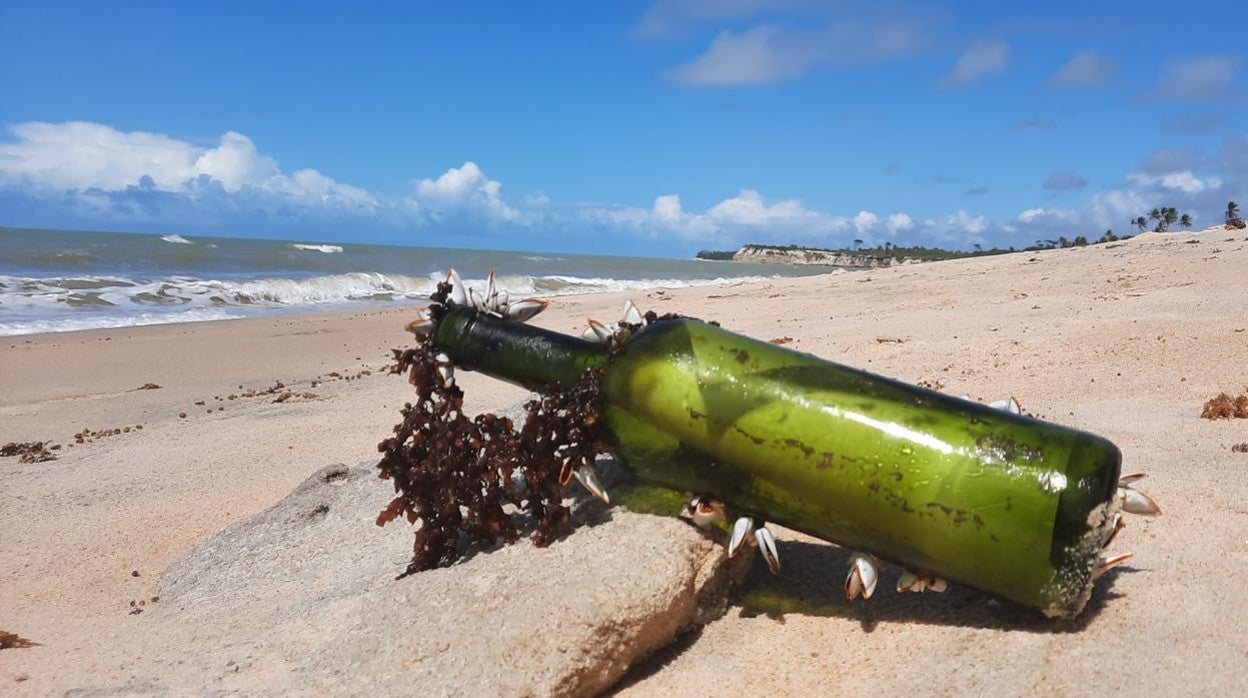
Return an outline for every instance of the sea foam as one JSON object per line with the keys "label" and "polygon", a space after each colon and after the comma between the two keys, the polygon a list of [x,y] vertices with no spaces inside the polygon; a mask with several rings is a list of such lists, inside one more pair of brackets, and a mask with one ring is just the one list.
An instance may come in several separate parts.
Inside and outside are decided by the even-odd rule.
{"label": "sea foam", "polygon": [[307,244],[295,243],[290,245],[293,248],[306,251],[318,251],[324,253],[338,253],[343,252],[344,248],[338,245],[322,244]]}
{"label": "sea foam", "polygon": [[[422,276],[368,272],[355,272],[298,278],[274,277],[251,279],[208,279],[177,275],[155,278],[121,275],[34,277],[0,275],[0,335],[7,335],[232,318],[270,311],[321,310],[396,303],[424,303],[444,276],[440,272]],[[623,292],[754,281],[765,277],[745,277],[702,279],[624,279],[554,275],[539,276],[502,274],[496,278],[496,285],[514,297],[552,297],[590,293]],[[481,278],[465,278],[467,285],[483,288],[487,280]]]}

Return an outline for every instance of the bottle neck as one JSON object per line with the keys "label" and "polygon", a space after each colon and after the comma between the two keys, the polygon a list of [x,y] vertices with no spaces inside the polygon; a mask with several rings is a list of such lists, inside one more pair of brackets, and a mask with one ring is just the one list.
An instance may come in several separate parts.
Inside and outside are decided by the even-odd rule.
{"label": "bottle neck", "polygon": [[448,355],[456,366],[468,370],[477,371],[531,390],[554,384],[571,385],[588,369],[605,365],[607,357],[604,346],[567,335],[488,315],[466,307],[454,307],[447,310],[438,323],[432,338],[434,347]]}

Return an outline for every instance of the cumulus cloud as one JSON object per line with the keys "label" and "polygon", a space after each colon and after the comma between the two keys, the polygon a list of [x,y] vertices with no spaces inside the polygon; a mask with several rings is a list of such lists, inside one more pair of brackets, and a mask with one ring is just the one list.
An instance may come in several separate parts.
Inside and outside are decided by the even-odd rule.
{"label": "cumulus cloud", "polygon": [[1190,100],[1217,100],[1227,98],[1232,92],[1232,83],[1240,63],[1237,57],[1226,55],[1210,55],[1167,60],[1160,71],[1155,90],[1156,96],[1163,99]]}
{"label": "cumulus cloud", "polygon": [[[336,180],[314,169],[287,171],[245,135],[231,130],[212,143],[198,144],[156,133],[128,132],[89,122],[44,123],[32,122],[11,127],[9,140],[0,140],[0,211],[19,212],[35,225],[70,222],[127,227],[146,224],[216,232],[246,228],[259,231],[292,230],[341,230],[343,224],[367,228],[414,229],[441,225],[448,231],[462,230],[468,222],[472,230],[536,229],[552,234],[586,231],[586,224],[610,234],[666,237],[683,240],[803,242],[824,245],[845,245],[850,238],[911,233],[923,240],[928,231],[904,212],[885,216],[864,209],[849,217],[815,211],[796,199],[768,198],[755,189],[744,188],[700,211],[687,209],[677,193],[658,195],[650,207],[555,204],[540,190],[513,204],[504,197],[502,183],[489,177],[477,163],[469,160],[436,176],[415,179],[405,196],[382,196]],[[947,219],[974,233],[982,229],[982,219],[960,212]],[[950,238],[941,222],[942,240]]]}
{"label": "cumulus cloud", "polygon": [[962,87],[972,85],[988,77],[1004,72],[1009,54],[1009,45],[998,39],[984,39],[971,44],[961,56],[949,72],[940,78],[939,85],[946,87]]}
{"label": "cumulus cloud", "polygon": [[499,181],[488,179],[476,163],[470,161],[458,168],[452,168],[436,179],[421,179],[416,184],[416,203],[429,211],[431,215],[440,220],[449,215],[459,214],[478,215],[484,218],[516,223],[521,217],[520,212],[506,203],[500,195],[502,185]]}
{"label": "cumulus cloud", "polygon": [[1059,88],[1074,88],[1102,86],[1118,72],[1118,62],[1095,50],[1078,51],[1048,81],[1049,86]]}
{"label": "cumulus cloud", "polygon": [[964,230],[973,235],[977,235],[983,232],[987,227],[987,219],[983,216],[972,216],[964,210],[960,210],[956,213],[948,217],[945,222],[946,227],[951,228]]}
{"label": "cumulus cloud", "polygon": [[248,136],[231,130],[210,144],[197,144],[156,133],[122,131],[107,125],[88,122],[26,122],[9,127],[10,140],[0,141],[0,191],[40,200],[108,220],[142,220],[233,225],[300,223],[319,218],[358,218],[398,226],[424,225],[458,219],[490,224],[524,225],[524,214],[503,199],[500,182],[491,179],[471,160],[438,176],[418,180],[407,197],[387,198],[336,180],[314,169],[283,170],[275,158],[260,151]]}
{"label": "cumulus cloud", "polygon": [[758,191],[744,188],[735,196],[724,199],[700,213],[685,210],[679,195],[671,194],[658,196],[650,209],[615,206],[587,206],[581,208],[581,218],[587,221],[628,228],[654,236],[673,234],[686,239],[726,241],[735,240],[744,234],[762,242],[775,239],[810,240],[845,233],[853,224],[847,219],[811,210],[795,199],[768,201]]}
{"label": "cumulus cloud", "polygon": [[1220,179],[1216,177],[1201,178],[1187,170],[1159,175],[1152,175],[1136,172],[1127,174],[1128,181],[1139,186],[1148,187],[1158,187],[1166,190],[1191,194],[1197,193],[1207,190],[1220,188],[1222,184]]}
{"label": "cumulus cloud", "polygon": [[533,207],[542,207],[548,205],[551,201],[550,197],[540,190],[525,197],[523,202],[526,206]]}
{"label": "cumulus cloud", "polygon": [[895,213],[886,218],[885,227],[891,235],[896,235],[897,233],[909,231],[914,228],[914,223],[911,217],[905,213]]}
{"label": "cumulus cloud", "polygon": [[1042,184],[1043,190],[1052,191],[1081,190],[1085,188],[1088,182],[1086,178],[1076,173],[1068,171],[1056,172],[1049,175]]}
{"label": "cumulus cloud", "polygon": [[879,222],[879,217],[871,211],[861,210],[852,218],[852,224],[859,234],[865,234],[874,229]]}
{"label": "cumulus cloud", "polygon": [[741,32],[723,31],[716,36],[707,51],[688,62],[669,71],[669,77],[685,84],[710,87],[736,85],[761,84],[798,76],[817,66],[842,68],[874,64],[909,55],[923,47],[925,40],[918,25],[903,19],[873,22],[847,20],[833,23],[822,29],[796,29],[773,25],[760,25]]}
{"label": "cumulus cloud", "polygon": [[[69,122],[62,124],[28,123],[11,127],[9,139],[0,139],[0,212],[12,223],[38,225],[66,224],[134,229],[161,227],[210,232],[296,230],[376,230],[505,231],[521,229],[555,237],[586,234],[732,244],[763,242],[842,246],[857,238],[873,243],[903,235],[906,243],[965,247],[975,243],[1009,244],[1075,234],[1095,235],[1111,226],[1122,231],[1130,219],[1165,204],[1196,215],[1221,212],[1227,199],[1248,200],[1248,137],[1226,137],[1211,155],[1195,149],[1159,148],[1150,152],[1117,188],[1093,194],[1083,205],[1070,208],[1031,207],[1012,217],[995,221],[963,210],[918,218],[904,212],[883,213],[855,208],[845,215],[823,212],[792,198],[768,197],[749,187],[702,207],[689,207],[678,193],[662,193],[647,206],[556,203],[539,190],[514,202],[505,198],[503,185],[470,160],[434,176],[414,179],[406,195],[388,197],[346,184],[313,169],[287,171],[246,136],[233,130],[208,143],[193,143],[157,133],[126,132],[99,124]],[[1074,172],[1054,172],[1043,183],[1048,191],[1085,190],[1088,181]]]}
{"label": "cumulus cloud", "polygon": [[13,140],[0,143],[0,175],[11,184],[45,192],[77,190],[122,191],[129,187],[168,192],[190,192],[203,177],[218,183],[225,192],[234,193],[245,190],[329,206],[374,208],[378,200],[363,189],[340,183],[312,169],[284,173],[273,158],[259,152],[249,137],[234,131],[223,134],[213,146],[199,146],[161,134],[121,131],[106,125],[88,122],[26,122],[9,127]]}
{"label": "cumulus cloud", "polygon": [[1208,190],[1217,190],[1223,185],[1221,179],[1215,176],[1200,177],[1194,172],[1205,163],[1202,151],[1195,148],[1156,148],[1142,161],[1135,171],[1128,173],[1126,180],[1136,187],[1164,192],[1180,192],[1188,194],[1195,194]]}

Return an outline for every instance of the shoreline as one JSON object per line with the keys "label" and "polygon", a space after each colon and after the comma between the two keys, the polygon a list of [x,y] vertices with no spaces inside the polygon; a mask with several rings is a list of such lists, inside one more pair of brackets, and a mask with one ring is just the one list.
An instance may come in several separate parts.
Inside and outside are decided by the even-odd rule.
{"label": "shoreline", "polygon": [[[1125,453],[1124,472],[1144,471],[1167,515],[1155,520],[1133,520],[1116,545],[1138,557],[1099,586],[1091,615],[1072,632],[1053,635],[1044,625],[965,627],[964,608],[990,601],[963,589],[925,597],[918,617],[885,587],[864,607],[835,595],[843,570],[823,567],[823,551],[837,550],[788,531],[777,531],[786,568],[777,578],[755,568],[730,612],[651,669],[628,678],[625,691],[639,696],[704,691],[706,675],[732,674],[747,693],[778,686],[793,693],[871,685],[873,690],[982,690],[1067,692],[1114,687],[1148,665],[1150,687],[1158,692],[1226,688],[1218,672],[1248,652],[1235,623],[1248,607],[1228,580],[1248,573],[1247,483],[1236,475],[1248,462],[1229,447],[1245,439],[1244,422],[1200,420],[1200,404],[1220,391],[1242,390],[1248,299],[1241,272],[1248,264],[1248,234],[1141,235],[1122,245],[1054,250],[866,271],[672,289],[559,297],[534,324],[579,334],[586,316],[613,321],[629,296],[644,310],[693,314],[764,341],[789,337],[788,346],[882,375],[990,400],[1014,394],[1031,413],[1111,438]],[[157,650],[143,645],[145,614],[131,615],[130,601],[152,597],[159,573],[203,538],[279,500],[318,467],[371,460],[412,392],[403,379],[382,373],[391,348],[407,346],[405,307],[4,337],[0,342],[2,442],[52,440],[62,445],[54,461],[32,464],[1,458],[0,549],[2,629],[40,644],[0,653],[0,682],[32,695],[124,684],[135,652]],[[503,409],[525,398],[524,391],[469,372],[461,372],[467,412]],[[83,429],[111,433],[69,446]],[[803,599],[802,605],[767,606],[776,599]],[[1183,574],[1208,567],[1220,576]],[[379,508],[389,488],[377,482]],[[1064,671],[1043,670],[1050,659]]]}

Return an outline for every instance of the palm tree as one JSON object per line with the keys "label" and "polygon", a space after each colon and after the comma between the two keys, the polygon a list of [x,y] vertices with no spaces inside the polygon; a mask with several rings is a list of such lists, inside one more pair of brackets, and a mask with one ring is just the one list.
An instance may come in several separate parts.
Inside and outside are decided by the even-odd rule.
{"label": "palm tree", "polygon": [[859,249],[862,245],[863,244],[863,240],[859,239],[854,239],[853,242],[855,249]]}
{"label": "palm tree", "polygon": [[1185,213],[1180,216],[1179,221],[1180,225],[1185,228],[1191,227],[1192,221],[1190,214]]}
{"label": "palm tree", "polygon": [[1147,225],[1147,219],[1143,216],[1139,216],[1141,217],[1136,218],[1131,221],[1132,224],[1138,227],[1138,229],[1142,232],[1146,229]]}
{"label": "palm tree", "polygon": [[1228,223],[1239,218],[1239,207],[1235,201],[1230,201],[1227,205],[1225,216]]}

